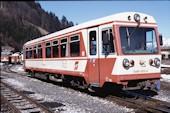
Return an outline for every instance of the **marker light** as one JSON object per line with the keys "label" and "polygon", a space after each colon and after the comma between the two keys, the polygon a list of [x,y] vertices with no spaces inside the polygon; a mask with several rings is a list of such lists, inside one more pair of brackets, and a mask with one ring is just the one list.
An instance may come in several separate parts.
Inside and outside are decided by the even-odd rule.
{"label": "marker light", "polygon": [[147,17],[145,17],[144,20],[147,24]]}
{"label": "marker light", "polygon": [[156,58],[154,60],[154,64],[159,67],[160,65],[160,59]]}
{"label": "marker light", "polygon": [[128,16],[128,20],[130,21],[131,20],[131,16]]}
{"label": "marker light", "polygon": [[123,65],[125,69],[126,68],[130,66],[130,61],[128,59],[124,59],[123,61]]}
{"label": "marker light", "polygon": [[153,60],[151,58],[149,61],[150,66],[151,65],[153,65]]}
{"label": "marker light", "polygon": [[135,14],[134,16],[134,20],[137,22],[140,22],[140,15],[139,14]]}
{"label": "marker light", "polygon": [[130,64],[133,66],[134,66],[134,60],[131,60]]}

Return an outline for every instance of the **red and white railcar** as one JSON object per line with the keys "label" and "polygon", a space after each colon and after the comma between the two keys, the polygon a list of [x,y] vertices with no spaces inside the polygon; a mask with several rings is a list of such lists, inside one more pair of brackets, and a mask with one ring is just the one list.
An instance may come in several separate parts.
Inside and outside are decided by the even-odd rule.
{"label": "red and white railcar", "polygon": [[[82,24],[78,25],[35,39],[31,41],[26,42],[23,47],[24,53],[24,69],[31,72],[36,76],[45,77],[49,79],[58,81],[66,80],[70,81],[71,84],[84,87],[101,87],[105,84],[110,83],[122,85],[124,89],[129,89],[147,87],[153,89],[155,88],[155,84],[160,78],[160,64],[161,60],[160,47],[160,38],[158,32],[157,25],[155,19],[151,16],[143,13],[133,12],[124,12],[90,21]],[[38,72],[44,72],[44,75],[39,75]]]}
{"label": "red and white railcar", "polygon": [[17,64],[21,63],[21,58],[20,53],[17,52],[11,55],[11,63],[17,63]]}

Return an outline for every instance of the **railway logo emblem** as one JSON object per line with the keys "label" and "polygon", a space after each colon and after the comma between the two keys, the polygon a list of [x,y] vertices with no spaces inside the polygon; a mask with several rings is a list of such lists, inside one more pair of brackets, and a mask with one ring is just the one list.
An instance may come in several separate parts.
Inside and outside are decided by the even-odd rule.
{"label": "railway logo emblem", "polygon": [[140,64],[142,67],[146,67],[146,61],[140,60]]}
{"label": "railway logo emblem", "polygon": [[75,64],[74,70],[77,70],[78,68],[78,63],[80,62],[76,61]]}

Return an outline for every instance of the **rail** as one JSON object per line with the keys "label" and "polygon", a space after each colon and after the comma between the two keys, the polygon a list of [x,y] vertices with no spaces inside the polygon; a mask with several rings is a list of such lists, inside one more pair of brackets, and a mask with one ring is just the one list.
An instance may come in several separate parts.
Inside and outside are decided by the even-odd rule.
{"label": "rail", "polygon": [[105,97],[109,100],[116,101],[118,104],[125,105],[131,108],[134,108],[135,110],[135,112],[145,112],[162,113],[170,113],[170,103],[163,101],[159,101],[161,100],[154,99],[148,96],[140,94],[127,91],[120,94],[124,96],[120,96],[110,95],[107,97]]}
{"label": "rail", "polygon": [[43,105],[39,103],[35,100],[34,100],[31,98],[30,98],[21,92],[18,91],[7,84],[3,82],[0,83],[1,85],[1,97],[6,103],[14,113],[18,113],[19,111],[21,112],[27,110],[33,112],[41,112],[48,113],[52,113],[54,112]]}

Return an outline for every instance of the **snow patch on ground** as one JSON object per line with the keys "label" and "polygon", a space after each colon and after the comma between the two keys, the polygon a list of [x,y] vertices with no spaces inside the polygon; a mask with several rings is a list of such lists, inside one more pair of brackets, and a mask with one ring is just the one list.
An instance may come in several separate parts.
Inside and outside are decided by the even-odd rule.
{"label": "snow patch on ground", "polygon": [[[170,90],[166,88],[167,86],[165,87],[165,84],[164,86],[165,88],[164,88],[158,91],[158,95],[154,96],[153,98],[163,101],[170,102]],[[168,74],[161,74],[161,79],[159,79],[163,82],[168,82],[166,84],[170,86],[170,75]],[[161,87],[162,87],[162,86],[161,85]]]}
{"label": "snow patch on ground", "polygon": [[1,63],[0,61],[0,66],[6,65],[4,64],[6,63]]}
{"label": "snow patch on ground", "polygon": [[163,74],[161,74],[162,79],[161,80],[163,81],[170,82],[170,75],[168,74],[169,75]]}
{"label": "snow patch on ground", "polygon": [[32,89],[31,89],[27,87],[26,88],[26,84],[22,82],[19,81],[19,80],[12,78],[6,78],[2,80],[4,81],[4,82],[9,84],[13,87],[23,91],[28,91],[32,92]]}
{"label": "snow patch on ground", "polygon": [[66,105],[67,106],[62,106],[55,109],[55,112],[68,113],[91,113],[89,111],[83,110],[79,108],[76,108],[72,106]]}
{"label": "snow patch on ground", "polygon": [[153,98],[163,101],[169,102],[170,104],[170,95],[169,97],[170,91],[161,90],[157,93],[159,94],[153,97]]}
{"label": "snow patch on ground", "polygon": [[5,78],[7,79],[3,80],[10,84],[14,86],[14,85],[18,87],[26,87],[23,85],[25,84],[18,81],[15,79],[9,78]]}
{"label": "snow patch on ground", "polygon": [[22,67],[23,66],[20,66],[16,65],[18,66],[14,66],[9,70],[16,72],[20,71],[24,71]]}
{"label": "snow patch on ground", "polygon": [[18,67],[18,69],[16,70],[20,71],[24,71],[23,67]]}
{"label": "snow patch on ground", "polygon": [[28,95],[36,99],[41,100],[42,99],[44,101],[53,102],[53,99],[50,98],[50,95],[45,95],[36,93],[34,94],[30,94]]}
{"label": "snow patch on ground", "polygon": [[17,66],[12,66],[10,69],[11,71],[16,72],[24,72],[23,66],[21,65],[15,65]]}
{"label": "snow patch on ground", "polygon": [[54,102],[61,103],[65,106],[61,106],[54,109],[56,109],[56,113],[58,111],[62,113],[81,113],[102,112],[112,113],[113,111],[116,112],[126,113],[127,112],[132,112],[133,110],[134,109],[130,109],[123,106],[120,106],[113,102],[107,101],[107,100],[102,98],[96,97],[71,89],[59,86],[53,84],[40,81],[40,80],[27,77],[21,77],[8,74],[8,77],[13,77],[11,78],[4,78],[3,81],[5,81],[9,83],[14,87],[18,86],[16,88],[22,91],[30,91],[36,93],[34,94],[29,94],[29,96],[30,96],[37,99],[38,100],[50,102]]}

